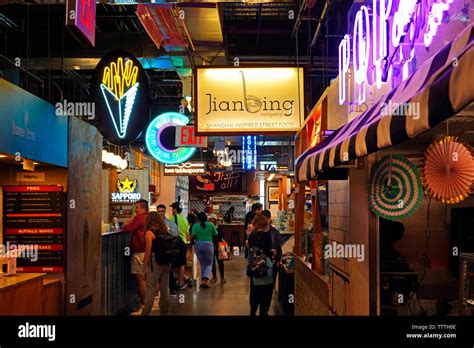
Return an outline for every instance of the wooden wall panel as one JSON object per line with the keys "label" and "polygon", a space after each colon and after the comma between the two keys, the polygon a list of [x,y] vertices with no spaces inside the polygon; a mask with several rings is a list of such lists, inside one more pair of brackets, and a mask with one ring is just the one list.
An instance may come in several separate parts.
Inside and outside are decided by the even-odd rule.
{"label": "wooden wall panel", "polygon": [[[100,315],[101,297],[101,215],[101,170],[102,166],[101,159],[102,137],[95,128],[80,119],[74,117],[69,119],[68,184],[68,202],[75,200],[75,209],[68,208],[66,240],[67,245],[66,284],[66,291],[65,295],[66,305],[65,310],[67,315]],[[75,296],[75,303],[71,303],[71,295]]]}

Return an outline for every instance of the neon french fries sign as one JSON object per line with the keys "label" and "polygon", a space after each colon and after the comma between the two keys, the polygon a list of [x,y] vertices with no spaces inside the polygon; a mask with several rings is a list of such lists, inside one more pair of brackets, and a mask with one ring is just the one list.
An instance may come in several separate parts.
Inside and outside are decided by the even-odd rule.
{"label": "neon french fries sign", "polygon": [[[443,18],[454,0],[391,0],[373,0],[371,5],[362,5],[357,11],[351,35],[346,34],[339,44],[339,104],[352,102],[359,105],[365,102],[367,87],[375,85],[378,90],[393,77],[395,70],[403,82],[410,76],[412,63],[415,56],[415,42],[418,38],[423,42],[425,47],[428,48],[437,34]],[[349,78],[352,65],[353,76]]]}
{"label": "neon french fries sign", "polygon": [[119,138],[125,138],[130,118],[133,108],[139,85],[137,81],[138,67],[134,65],[133,61],[129,59],[125,60],[120,56],[116,61],[112,61],[109,66],[104,67],[102,83],[100,86],[102,93],[105,102],[116,132]]}
{"label": "neon french fries sign", "polygon": [[91,88],[91,94],[95,102],[96,118],[96,126],[105,138],[110,142],[117,145],[126,145],[135,140],[146,128],[150,113],[150,95],[148,78],[139,61],[130,53],[123,51],[115,51],[102,58],[96,68],[93,82]]}

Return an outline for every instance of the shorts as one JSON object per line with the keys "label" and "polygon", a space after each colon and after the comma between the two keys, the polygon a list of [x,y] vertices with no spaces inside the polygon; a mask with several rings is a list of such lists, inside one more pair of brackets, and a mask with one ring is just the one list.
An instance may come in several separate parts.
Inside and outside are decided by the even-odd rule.
{"label": "shorts", "polygon": [[180,252],[177,259],[172,265],[173,268],[177,267],[186,266],[187,262],[186,254],[187,252],[187,248],[186,244],[183,243],[182,248],[181,246]]}
{"label": "shorts", "polygon": [[131,274],[143,274],[144,272],[144,257],[145,253],[138,252],[134,252],[131,256]]}

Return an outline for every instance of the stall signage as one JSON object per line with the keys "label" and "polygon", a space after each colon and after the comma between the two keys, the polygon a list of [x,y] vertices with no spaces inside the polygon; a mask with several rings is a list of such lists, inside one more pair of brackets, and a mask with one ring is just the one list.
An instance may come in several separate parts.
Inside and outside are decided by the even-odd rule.
{"label": "stall signage", "polygon": [[170,165],[172,164],[164,164],[164,176],[185,176],[202,175],[207,172],[207,168],[206,163],[202,162],[185,162],[185,163]]}
{"label": "stall signage", "polygon": [[246,192],[246,173],[242,173],[232,172],[228,173],[224,172],[208,172],[206,175],[189,177],[189,181],[190,193],[216,192],[226,192],[239,193]]}
{"label": "stall signage", "polygon": [[176,130],[175,147],[193,147],[208,148],[208,141],[207,137],[201,136],[195,136],[195,126],[176,126]]}
{"label": "stall signage", "polygon": [[117,179],[117,186],[118,192],[111,192],[111,198],[112,202],[135,202],[141,199],[141,194],[136,192],[135,192],[138,186],[138,179],[130,180],[128,176],[123,180]]}
{"label": "stall signage", "polygon": [[303,119],[304,98],[303,69],[290,67],[265,68],[266,67],[240,68],[197,67],[196,72],[196,94],[195,101],[196,105],[197,133],[206,135],[219,134],[245,134],[274,132],[293,132],[299,130]]}
{"label": "stall signage", "polygon": [[141,133],[149,119],[150,97],[148,78],[139,61],[130,53],[123,51],[114,51],[102,58],[95,70],[94,78],[91,87],[91,94],[94,100],[96,113],[95,118],[97,127],[103,136],[110,142],[117,145],[126,145],[135,140]]}
{"label": "stall signage", "polygon": [[242,139],[242,149],[244,154],[242,158],[242,166],[244,170],[255,170],[257,165],[257,161],[256,136],[243,136]]}
{"label": "stall signage", "polygon": [[32,186],[22,185],[20,186],[3,186],[3,208],[4,214],[3,221],[4,229],[3,242],[6,246],[4,252],[15,251],[17,258],[17,272],[45,273],[50,272],[64,272],[64,220],[65,196],[62,186],[56,185],[50,185]]}
{"label": "stall signage", "polygon": [[147,148],[150,154],[159,162],[166,164],[178,164],[186,161],[196,152],[196,147],[175,147],[176,133],[176,126],[186,126],[189,122],[189,117],[183,114],[175,112],[167,112],[160,115],[153,119],[147,129],[145,139]]}
{"label": "stall signage", "polygon": [[45,173],[43,172],[19,172],[21,173],[17,173],[17,181],[20,182],[44,182],[45,180]]}
{"label": "stall signage", "polygon": [[96,0],[67,0],[66,5],[66,25],[74,27],[93,47],[95,44],[95,35],[96,13]]}
{"label": "stall signage", "polygon": [[21,157],[36,161],[57,165],[63,167],[67,167],[68,151],[68,120],[64,117],[56,117],[54,106],[13,84],[5,80],[0,78],[0,110],[5,110],[1,113],[0,142],[0,152],[11,154],[20,153]]}
{"label": "stall signage", "polygon": [[[339,105],[349,102],[349,89],[353,92],[352,101],[358,105],[364,103],[366,99],[366,89],[368,85],[375,85],[379,89],[390,79],[395,70],[399,71],[402,81],[406,80],[412,71],[413,60],[415,56],[415,40],[420,39],[426,48],[430,46],[442,22],[444,15],[449,9],[454,0],[431,0],[427,1],[411,0],[372,0],[372,7],[363,5],[356,12],[352,35],[346,34],[339,45]],[[349,79],[351,63],[355,75]],[[347,88],[350,80],[354,82],[353,88]]]}

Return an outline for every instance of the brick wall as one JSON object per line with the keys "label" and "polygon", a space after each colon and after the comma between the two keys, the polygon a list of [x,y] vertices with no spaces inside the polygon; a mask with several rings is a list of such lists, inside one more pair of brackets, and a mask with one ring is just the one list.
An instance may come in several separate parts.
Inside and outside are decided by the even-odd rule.
{"label": "brick wall", "polygon": [[[329,242],[332,246],[333,241],[339,244],[344,244],[349,243],[350,220],[349,185],[349,180],[345,181],[329,181],[328,190],[329,212]],[[329,260],[330,268],[330,279],[329,286],[331,293],[329,306],[334,313],[338,315],[344,315],[348,314],[349,301],[348,301],[350,281],[349,260],[342,258],[332,258]]]}
{"label": "brick wall", "polygon": [[329,292],[328,288],[327,277],[319,276],[298,258],[296,258],[295,267],[295,315],[305,316],[330,315],[329,304]]}

